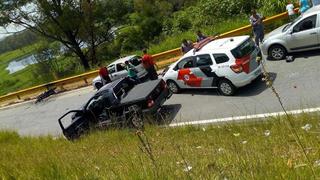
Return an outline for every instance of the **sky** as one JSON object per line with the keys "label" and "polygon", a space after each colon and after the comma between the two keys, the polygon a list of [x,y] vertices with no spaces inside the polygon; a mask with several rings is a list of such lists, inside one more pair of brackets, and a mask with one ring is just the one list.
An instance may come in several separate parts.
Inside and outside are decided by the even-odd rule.
{"label": "sky", "polygon": [[[5,30],[5,28],[0,26],[0,40],[9,35],[11,35],[15,32],[23,30],[25,28],[14,26],[16,25],[9,25]],[[8,33],[9,32],[11,33]]]}

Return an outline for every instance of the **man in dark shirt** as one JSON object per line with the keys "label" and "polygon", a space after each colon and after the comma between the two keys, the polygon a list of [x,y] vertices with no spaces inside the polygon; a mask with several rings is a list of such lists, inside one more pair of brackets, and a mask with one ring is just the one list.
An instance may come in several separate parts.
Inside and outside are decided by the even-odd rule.
{"label": "man in dark shirt", "polygon": [[143,54],[144,54],[142,58],[142,62],[144,67],[146,70],[148,74],[147,75],[150,80],[153,80],[158,79],[158,75],[154,66],[156,66],[156,64],[155,64],[151,55],[147,54],[147,50],[145,49],[143,49]]}
{"label": "man in dark shirt", "polygon": [[191,50],[192,48],[193,50],[193,43],[192,42],[185,39],[182,40],[181,49],[182,53],[184,54]]}
{"label": "man in dark shirt", "polygon": [[199,42],[207,38],[207,36],[203,35],[201,31],[199,30],[196,32],[197,36],[197,42]]}

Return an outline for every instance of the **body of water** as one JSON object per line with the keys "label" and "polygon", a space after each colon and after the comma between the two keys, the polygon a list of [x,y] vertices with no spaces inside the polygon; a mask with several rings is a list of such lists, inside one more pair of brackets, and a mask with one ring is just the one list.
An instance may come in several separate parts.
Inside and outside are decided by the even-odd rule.
{"label": "body of water", "polygon": [[11,61],[6,69],[7,70],[9,71],[9,74],[11,74],[21,70],[27,67],[28,65],[35,64],[37,63],[36,59],[34,55],[31,55],[27,56],[23,58]]}

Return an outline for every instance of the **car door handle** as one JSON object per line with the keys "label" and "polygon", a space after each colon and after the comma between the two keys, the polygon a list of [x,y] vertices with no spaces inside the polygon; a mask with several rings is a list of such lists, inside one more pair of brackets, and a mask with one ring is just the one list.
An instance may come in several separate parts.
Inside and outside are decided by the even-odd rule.
{"label": "car door handle", "polygon": [[311,35],[316,35],[318,33],[314,32],[312,33],[309,34]]}

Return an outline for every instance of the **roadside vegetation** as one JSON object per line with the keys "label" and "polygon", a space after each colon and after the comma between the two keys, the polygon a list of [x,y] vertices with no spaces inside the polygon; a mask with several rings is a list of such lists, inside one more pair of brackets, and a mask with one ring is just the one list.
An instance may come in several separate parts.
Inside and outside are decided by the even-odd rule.
{"label": "roadside vegetation", "polygon": [[[193,0],[165,1],[154,0],[150,1],[146,0],[122,0],[115,4],[105,4],[99,1],[89,1],[94,3],[89,7],[97,6],[102,3],[102,7],[117,6],[118,12],[103,13],[98,7],[91,15],[96,25],[106,23],[108,28],[93,27],[92,31],[98,34],[99,36],[92,35],[92,33],[87,32],[90,28],[81,29],[84,27],[90,27],[91,23],[85,19],[79,25],[80,21],[74,21],[71,27],[67,26],[71,23],[68,17],[62,17],[61,23],[69,28],[79,27],[81,37],[77,37],[84,43],[87,43],[88,47],[82,49],[83,53],[90,66],[91,69],[97,69],[99,61],[106,65],[113,60],[125,55],[136,54],[141,55],[141,49],[145,47],[149,47],[149,52],[153,54],[179,47],[183,38],[195,41],[195,31],[200,30],[207,35],[212,35],[221,33],[249,24],[248,18],[253,7],[257,8],[259,12],[266,16],[270,16],[285,11],[286,0],[260,0],[250,1],[242,0],[238,1],[232,0],[205,0],[197,1]],[[1,75],[0,84],[0,95],[19,90],[32,86],[74,75],[90,70],[88,67],[83,67],[82,59],[80,62],[78,55],[74,52],[74,48],[69,48],[66,53],[57,52],[64,44],[57,39],[53,39],[49,37],[40,38],[41,34],[35,36],[29,31],[25,31],[13,37],[8,37],[0,43],[0,52],[4,52],[0,57],[0,71]],[[5,69],[10,61],[24,57],[30,54],[40,54],[42,63],[30,66],[27,68],[16,73],[9,75]],[[118,27],[110,39],[100,43],[100,35],[114,27]],[[45,26],[52,28],[47,32],[51,32],[64,39],[64,34],[53,24]],[[48,50],[56,51],[56,57],[53,58],[41,52]],[[89,43],[94,37],[99,39],[98,45],[90,47]],[[3,5],[3,10],[9,13],[12,9]],[[28,41],[35,44],[23,47]],[[11,42],[17,42],[8,47],[4,47]],[[21,48],[17,50],[9,51],[14,47]],[[90,8],[83,11],[89,14]],[[72,10],[75,10],[69,5],[65,5]],[[118,16],[124,17],[118,20]],[[49,5],[44,8],[51,8]],[[51,61],[43,61],[43,59],[49,60]],[[62,19],[67,18],[66,22]],[[21,5],[29,1],[25,1]],[[7,18],[3,23],[7,22]]]}
{"label": "roadside vegetation", "polygon": [[104,132],[95,132],[76,141],[70,142],[61,137],[22,137],[14,132],[0,132],[0,177],[7,179],[92,179],[100,178],[121,179],[215,179],[315,179],[310,167],[314,170],[315,174],[319,179],[320,169],[320,114],[304,114],[290,117],[294,123],[294,129],[299,136],[304,146],[305,151],[310,161],[310,166],[290,130],[284,117],[269,118],[258,122],[245,122],[237,124],[224,124],[207,126],[170,128],[150,126],[146,128],[145,133],[128,130],[112,130]]}

